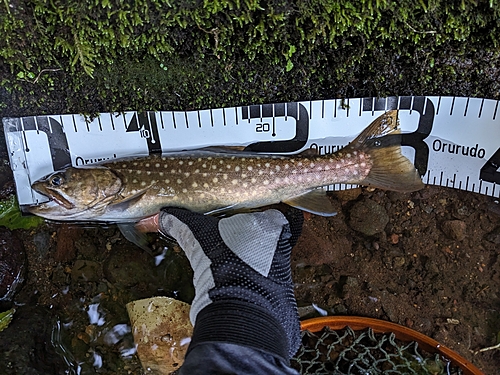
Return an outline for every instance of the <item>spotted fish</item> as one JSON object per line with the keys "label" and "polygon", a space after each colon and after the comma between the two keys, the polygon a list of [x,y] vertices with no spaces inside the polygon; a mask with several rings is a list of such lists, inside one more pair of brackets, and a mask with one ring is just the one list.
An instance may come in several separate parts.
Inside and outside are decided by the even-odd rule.
{"label": "spotted fish", "polygon": [[99,165],[76,168],[72,167],[54,173],[34,183],[31,188],[48,197],[51,201],[30,207],[30,212],[52,220],[63,220],[121,222],[134,222],[158,212],[162,207],[171,206],[180,207],[203,213],[249,209],[282,202],[325,217],[336,213],[321,186],[342,183],[367,185],[390,190],[403,191],[414,191],[422,188],[423,184],[413,164],[401,154],[397,115],[396,110],[387,112],[376,119],[351,143],[336,153],[327,155],[300,154],[295,156],[277,156],[236,153],[219,153],[201,152],[197,154],[161,155],[103,163]]}

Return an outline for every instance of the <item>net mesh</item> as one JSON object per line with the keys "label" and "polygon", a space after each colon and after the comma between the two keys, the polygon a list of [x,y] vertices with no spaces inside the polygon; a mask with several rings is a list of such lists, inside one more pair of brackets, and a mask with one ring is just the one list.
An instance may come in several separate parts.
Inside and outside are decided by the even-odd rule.
{"label": "net mesh", "polygon": [[431,354],[421,350],[416,342],[406,343],[396,339],[394,333],[375,333],[370,329],[359,331],[354,331],[349,327],[335,332],[326,326],[322,331],[315,333],[306,330],[302,332],[302,345],[292,361],[292,366],[302,374],[347,374],[352,375],[399,374],[428,374],[437,375],[444,374],[448,375],[463,374],[461,369],[452,365],[450,361],[437,354]]}

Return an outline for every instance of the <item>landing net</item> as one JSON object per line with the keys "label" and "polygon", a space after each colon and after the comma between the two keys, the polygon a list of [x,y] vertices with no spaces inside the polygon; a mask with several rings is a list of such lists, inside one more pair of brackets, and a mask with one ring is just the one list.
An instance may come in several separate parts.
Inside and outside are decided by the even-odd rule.
{"label": "landing net", "polygon": [[384,374],[453,375],[463,374],[462,370],[438,354],[430,354],[419,348],[416,342],[406,343],[396,339],[394,333],[375,333],[370,329],[359,331],[354,331],[348,327],[342,330],[334,331],[325,326],[320,332],[314,333],[306,330],[302,331],[302,344],[297,354],[292,360],[292,366],[302,374],[371,375]]}

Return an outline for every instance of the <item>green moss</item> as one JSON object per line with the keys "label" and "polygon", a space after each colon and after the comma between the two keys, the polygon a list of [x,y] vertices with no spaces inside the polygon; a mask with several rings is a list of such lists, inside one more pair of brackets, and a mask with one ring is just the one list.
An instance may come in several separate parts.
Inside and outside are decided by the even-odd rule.
{"label": "green moss", "polygon": [[35,227],[40,225],[44,221],[42,218],[33,216],[23,217],[21,213],[15,196],[13,195],[4,201],[0,201],[0,225],[6,227],[10,229],[27,229]]}
{"label": "green moss", "polygon": [[11,309],[4,312],[0,313],[0,332],[7,328],[11,321],[15,312],[15,309]]}
{"label": "green moss", "polygon": [[[281,101],[351,94],[391,95],[405,92],[409,80],[416,93],[439,90],[447,80],[457,81],[465,68],[468,81],[476,76],[476,72],[462,64],[466,58],[477,59],[478,71],[497,61],[500,8],[497,0],[448,2],[444,0],[397,1],[393,0],[332,1],[326,0],[296,1],[274,0],[266,2],[254,0],[187,0],[175,2],[164,0],[99,0],[88,2],[73,0],[33,0],[0,12],[0,70],[3,87],[17,99],[14,108],[24,106],[38,113],[54,109],[54,103],[68,97],[67,103],[58,103],[62,112],[88,112],[143,108],[161,109],[247,103],[275,98]],[[462,92],[456,86],[453,94],[469,94],[478,90],[486,96],[498,96],[497,86],[488,87],[482,82]],[[1,114],[13,114],[12,106],[0,105]],[[411,69],[410,59],[416,61],[414,76],[409,77],[406,71]],[[404,75],[398,80],[392,69]],[[35,84],[33,78],[44,71]]]}

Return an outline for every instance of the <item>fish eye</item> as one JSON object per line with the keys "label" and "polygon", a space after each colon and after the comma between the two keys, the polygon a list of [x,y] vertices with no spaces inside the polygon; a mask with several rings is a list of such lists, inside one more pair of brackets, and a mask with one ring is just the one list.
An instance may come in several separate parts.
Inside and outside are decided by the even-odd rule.
{"label": "fish eye", "polygon": [[60,186],[63,182],[63,177],[59,175],[55,175],[51,177],[50,182],[51,185],[56,187]]}

